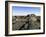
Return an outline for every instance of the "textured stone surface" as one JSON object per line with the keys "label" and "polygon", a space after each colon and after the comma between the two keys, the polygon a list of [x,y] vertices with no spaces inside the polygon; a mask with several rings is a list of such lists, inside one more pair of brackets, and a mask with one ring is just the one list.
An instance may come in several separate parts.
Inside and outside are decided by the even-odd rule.
{"label": "textured stone surface", "polygon": [[13,16],[12,19],[12,29],[15,30],[27,30],[36,29],[40,29],[40,16],[37,16],[33,14],[25,16]]}

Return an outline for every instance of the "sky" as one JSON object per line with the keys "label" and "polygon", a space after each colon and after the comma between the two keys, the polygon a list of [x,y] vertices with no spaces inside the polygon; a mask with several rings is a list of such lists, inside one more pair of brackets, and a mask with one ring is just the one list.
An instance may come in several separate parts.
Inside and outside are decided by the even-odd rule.
{"label": "sky", "polygon": [[13,17],[14,16],[21,16],[25,15],[25,16],[29,14],[34,14],[40,16],[40,7],[29,7],[17,6],[12,6]]}

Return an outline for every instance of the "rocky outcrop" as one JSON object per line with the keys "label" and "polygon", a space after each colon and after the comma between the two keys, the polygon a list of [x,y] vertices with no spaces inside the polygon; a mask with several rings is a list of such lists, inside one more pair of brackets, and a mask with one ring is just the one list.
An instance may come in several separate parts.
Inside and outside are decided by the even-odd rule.
{"label": "rocky outcrop", "polygon": [[13,16],[12,23],[12,29],[15,30],[27,30],[36,29],[40,29],[40,16],[37,16],[33,14],[30,15],[30,14],[26,16]]}

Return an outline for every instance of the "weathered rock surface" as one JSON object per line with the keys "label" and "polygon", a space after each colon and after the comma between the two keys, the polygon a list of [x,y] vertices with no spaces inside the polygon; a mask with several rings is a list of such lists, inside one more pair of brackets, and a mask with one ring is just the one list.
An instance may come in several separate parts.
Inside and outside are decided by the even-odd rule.
{"label": "weathered rock surface", "polygon": [[40,29],[40,16],[37,16],[33,14],[25,16],[13,16],[12,19],[13,17],[12,22],[12,29],[15,30],[27,30],[36,29]]}

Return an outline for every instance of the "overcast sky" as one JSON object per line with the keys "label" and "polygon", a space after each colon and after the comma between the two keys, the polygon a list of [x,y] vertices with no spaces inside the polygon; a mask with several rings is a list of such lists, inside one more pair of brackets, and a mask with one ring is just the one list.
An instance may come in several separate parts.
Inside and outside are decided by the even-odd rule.
{"label": "overcast sky", "polygon": [[28,7],[16,6],[12,6],[13,17],[14,16],[19,16],[20,15],[21,16],[30,14],[34,14],[39,16],[40,14],[40,7]]}

